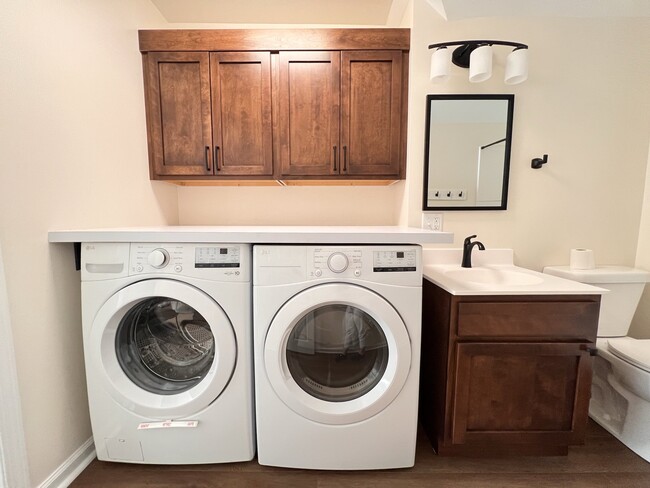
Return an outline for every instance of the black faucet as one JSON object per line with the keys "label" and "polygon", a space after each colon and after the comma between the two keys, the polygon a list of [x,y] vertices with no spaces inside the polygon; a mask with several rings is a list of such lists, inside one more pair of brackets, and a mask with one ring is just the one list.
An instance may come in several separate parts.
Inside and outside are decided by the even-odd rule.
{"label": "black faucet", "polygon": [[472,252],[474,246],[478,246],[479,250],[485,250],[485,246],[481,242],[477,241],[472,242],[471,239],[476,238],[476,234],[468,237],[464,239],[462,262],[461,266],[464,268],[472,268],[471,260],[471,256]]}

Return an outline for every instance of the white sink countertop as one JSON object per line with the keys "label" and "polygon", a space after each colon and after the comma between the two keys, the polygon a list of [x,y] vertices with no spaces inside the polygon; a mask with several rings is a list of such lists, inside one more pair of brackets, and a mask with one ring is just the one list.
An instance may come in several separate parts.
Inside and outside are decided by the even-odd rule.
{"label": "white sink countertop", "polygon": [[423,249],[423,272],[425,279],[439,286],[453,295],[590,295],[607,293],[604,289],[519,267],[514,265],[514,254],[512,249],[489,249],[482,251],[474,249],[472,253],[472,268],[462,268],[460,264],[462,260],[462,249]]}
{"label": "white sink countertop", "polygon": [[147,242],[194,243],[211,242],[226,243],[277,244],[410,244],[453,243],[453,233],[434,231],[416,228],[393,226],[161,226],[159,227],[141,227],[71,230],[57,230],[48,232],[48,239],[50,243],[77,242]]}

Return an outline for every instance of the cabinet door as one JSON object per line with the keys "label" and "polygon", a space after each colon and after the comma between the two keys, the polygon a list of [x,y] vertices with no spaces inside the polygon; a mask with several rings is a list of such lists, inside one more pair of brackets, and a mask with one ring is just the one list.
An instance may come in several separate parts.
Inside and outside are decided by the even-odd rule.
{"label": "cabinet door", "polygon": [[212,144],[209,59],[208,53],[190,52],[153,52],[147,54],[146,75],[146,94],[149,124],[149,150],[153,177],[161,176],[212,175],[211,148]]}
{"label": "cabinet door", "polygon": [[341,92],[342,130],[341,134],[342,156],[341,174],[349,175],[370,175],[399,177],[400,161],[400,139],[402,92],[402,51],[347,51],[342,53],[341,70]]}
{"label": "cabinet door", "polygon": [[339,174],[339,136],[340,52],[281,52],[279,56],[279,133],[281,172],[282,176],[326,176]]}
{"label": "cabinet door", "polygon": [[451,432],[451,439],[454,444],[473,443],[487,445],[500,443],[517,444],[535,442],[541,444],[568,444],[582,442],[586,425],[591,381],[591,359],[583,344],[576,343],[458,343],[456,350],[456,364]]}
{"label": "cabinet door", "polygon": [[210,53],[211,84],[212,92],[212,118],[214,147],[213,154],[216,175],[235,175],[239,176],[256,175],[271,175],[273,171],[272,164],[271,78],[270,61],[270,52],[253,52],[227,53]]}

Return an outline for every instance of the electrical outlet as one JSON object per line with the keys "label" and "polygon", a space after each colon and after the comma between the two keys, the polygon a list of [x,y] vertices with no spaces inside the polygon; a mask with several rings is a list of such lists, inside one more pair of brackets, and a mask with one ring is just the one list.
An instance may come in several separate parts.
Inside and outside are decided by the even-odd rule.
{"label": "electrical outlet", "polygon": [[443,223],[443,215],[439,213],[422,213],[422,228],[425,229],[435,231],[442,231]]}

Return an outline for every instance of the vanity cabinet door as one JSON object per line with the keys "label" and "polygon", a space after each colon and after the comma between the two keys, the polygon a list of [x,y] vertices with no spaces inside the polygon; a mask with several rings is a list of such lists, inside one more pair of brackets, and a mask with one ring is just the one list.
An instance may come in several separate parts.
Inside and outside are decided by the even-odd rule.
{"label": "vanity cabinet door", "polygon": [[281,176],[330,176],[339,174],[340,158],[339,134],[340,128],[340,51],[315,51],[313,52],[280,52],[279,57],[279,154],[281,170]]}
{"label": "vanity cabinet door", "polygon": [[583,439],[587,420],[587,407],[591,382],[591,360],[585,344],[575,343],[457,343],[455,375],[452,400],[453,408],[451,431],[451,442],[455,444],[496,445],[503,442],[512,445],[527,443],[555,445],[580,443]]}
{"label": "vanity cabinet door", "polygon": [[226,176],[272,175],[273,167],[270,52],[218,52],[210,54],[211,77],[214,174]]}
{"label": "vanity cabinet door", "polygon": [[151,166],[151,176],[199,176],[212,174],[212,158],[211,154],[212,140],[209,57],[208,53],[196,52],[152,52],[147,54],[145,66],[145,92],[149,130],[149,147]]}
{"label": "vanity cabinet door", "polygon": [[390,176],[398,178],[400,171],[400,146],[401,130],[402,98],[402,51],[343,51],[341,57],[341,110],[342,114],[341,133],[341,174],[356,176]]}

